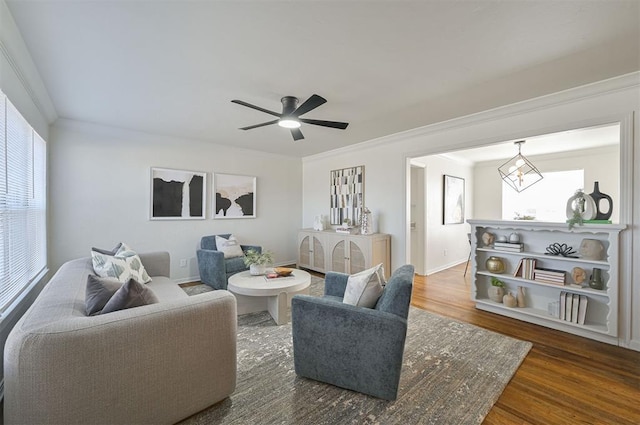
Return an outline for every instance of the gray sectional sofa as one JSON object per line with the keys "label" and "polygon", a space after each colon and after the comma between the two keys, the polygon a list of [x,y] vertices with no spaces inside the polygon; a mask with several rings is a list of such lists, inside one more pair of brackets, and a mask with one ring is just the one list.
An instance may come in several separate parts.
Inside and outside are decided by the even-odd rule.
{"label": "gray sectional sofa", "polygon": [[93,270],[90,257],[65,263],[48,283],[34,303],[13,329],[6,343],[4,354],[4,424],[168,424],[177,422],[227,397],[234,391],[236,383],[236,345],[237,325],[235,297],[223,290],[188,297],[180,287],[169,279],[169,253],[160,252],[139,255],[152,280],[148,285],[158,297],[159,303],[88,317],[85,312],[85,293],[87,277]]}

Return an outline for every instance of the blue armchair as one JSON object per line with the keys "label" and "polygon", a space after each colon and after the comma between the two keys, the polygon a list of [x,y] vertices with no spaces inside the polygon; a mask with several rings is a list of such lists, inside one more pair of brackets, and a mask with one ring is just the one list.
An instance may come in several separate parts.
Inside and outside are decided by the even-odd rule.
{"label": "blue armchair", "polygon": [[321,297],[299,295],[293,296],[291,313],[295,371],[297,375],[388,400],[396,400],[401,370],[414,272],[413,265],[404,265],[393,273],[374,309],[354,306],[342,302],[347,282],[348,274],[328,272],[325,279],[325,295]]}
{"label": "blue armchair", "polygon": [[[244,263],[244,257],[235,257],[225,259],[223,252],[217,250],[215,235],[202,237],[201,242],[201,249],[197,249],[197,258],[201,282],[217,289],[227,289],[228,278],[232,275],[249,269]],[[263,249],[259,246],[241,245],[242,250],[245,252],[251,249],[261,253]],[[228,239],[231,234],[222,234],[218,236]]]}

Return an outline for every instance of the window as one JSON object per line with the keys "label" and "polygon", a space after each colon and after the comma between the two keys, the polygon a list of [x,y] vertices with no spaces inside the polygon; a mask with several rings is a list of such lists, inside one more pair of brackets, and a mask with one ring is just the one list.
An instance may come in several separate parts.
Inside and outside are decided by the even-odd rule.
{"label": "window", "polygon": [[552,222],[566,222],[566,202],[573,195],[577,189],[584,187],[584,170],[568,170],[570,171],[549,172],[543,173],[543,179],[519,193],[505,183],[502,186],[502,220],[527,219]]}
{"label": "window", "polygon": [[0,282],[0,313],[4,312],[19,295],[32,283],[46,272],[46,143],[33,129],[2,92],[0,92]]}

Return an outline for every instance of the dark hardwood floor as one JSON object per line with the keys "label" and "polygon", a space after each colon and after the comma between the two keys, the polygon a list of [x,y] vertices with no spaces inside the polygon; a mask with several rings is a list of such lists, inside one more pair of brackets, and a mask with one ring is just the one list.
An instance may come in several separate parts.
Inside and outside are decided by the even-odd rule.
{"label": "dark hardwood floor", "polygon": [[415,276],[411,305],[419,308],[533,343],[532,349],[486,418],[483,424],[640,424],[640,352],[633,351],[475,309],[470,297],[470,273],[463,277],[465,263],[427,277]]}

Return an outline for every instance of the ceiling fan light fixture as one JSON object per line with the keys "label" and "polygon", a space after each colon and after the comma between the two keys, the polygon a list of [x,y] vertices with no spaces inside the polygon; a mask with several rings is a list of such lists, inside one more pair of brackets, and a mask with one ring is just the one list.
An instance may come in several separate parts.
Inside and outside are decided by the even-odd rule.
{"label": "ceiling fan light fixture", "polygon": [[278,121],[278,125],[282,127],[292,129],[299,128],[301,127],[301,123],[297,120],[290,118],[283,118]]}

